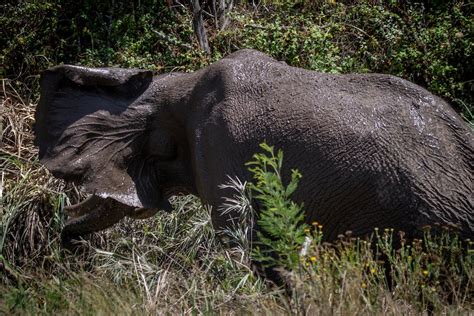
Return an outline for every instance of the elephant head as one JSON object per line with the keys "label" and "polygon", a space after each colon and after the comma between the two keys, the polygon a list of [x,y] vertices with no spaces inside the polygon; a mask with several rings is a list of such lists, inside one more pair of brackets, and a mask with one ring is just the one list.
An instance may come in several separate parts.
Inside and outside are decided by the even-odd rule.
{"label": "elephant head", "polygon": [[41,97],[36,114],[35,130],[40,160],[55,176],[81,185],[85,192],[95,195],[92,201],[108,199],[115,201],[113,212],[120,213],[115,209],[122,208],[124,215],[133,215],[131,210],[144,209],[171,209],[167,197],[171,192],[177,190],[193,192],[193,188],[188,171],[189,160],[184,141],[169,113],[152,97],[156,92],[153,87],[155,81],[160,81],[162,77],[154,77],[150,71],[101,68],[97,69],[74,66],[58,66],[44,72],[41,79]]}

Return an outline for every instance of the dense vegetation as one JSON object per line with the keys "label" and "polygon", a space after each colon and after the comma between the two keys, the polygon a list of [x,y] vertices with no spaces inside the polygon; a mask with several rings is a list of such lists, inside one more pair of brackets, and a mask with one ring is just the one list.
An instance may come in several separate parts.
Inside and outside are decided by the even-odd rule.
{"label": "dense vegetation", "polygon": [[[278,178],[278,166],[284,158],[268,147],[249,166],[255,174],[255,183],[245,186],[235,180],[236,198],[229,203],[242,211],[242,219],[229,235],[229,248],[216,239],[207,210],[193,197],[181,197],[174,200],[176,211],[143,221],[126,220],[108,231],[91,236],[84,244],[84,251],[73,256],[62,252],[59,246],[59,233],[65,219],[61,210],[64,205],[77,202],[81,197],[76,188],[56,180],[38,163],[31,130],[34,108],[38,98],[38,77],[41,70],[61,62],[94,66],[140,67],[163,72],[196,70],[240,48],[256,48],[295,66],[327,72],[379,72],[395,74],[415,82],[449,101],[473,125],[473,35],[474,27],[473,4],[467,1],[295,0],[236,2],[228,14],[226,28],[212,14],[212,1],[200,1],[211,52],[207,54],[200,49],[193,29],[191,5],[186,1],[110,1],[30,0],[26,1],[7,1],[2,6],[0,37],[2,87],[0,165],[0,313],[55,313],[88,314],[179,312],[194,313],[290,312],[332,314],[412,313],[426,311],[469,314],[473,309],[474,255],[471,244],[445,232],[433,237],[428,228],[423,240],[405,241],[399,250],[392,249],[391,238],[400,237],[398,233],[380,228],[369,241],[345,236],[333,245],[322,243],[320,225],[299,226],[301,207],[291,202],[291,193],[300,178],[297,172],[288,188]],[[277,204],[280,210],[260,219],[260,224],[271,237],[260,250],[250,251],[248,238],[249,216],[255,216],[249,206],[249,193],[259,198],[271,208]],[[269,287],[253,273],[249,256],[264,263],[276,263],[285,268],[284,275],[292,286],[289,292]],[[287,226],[278,226],[280,216],[288,219]],[[269,257],[264,250],[270,248],[278,255]]]}
{"label": "dense vegetation", "polygon": [[194,36],[190,6],[171,1],[142,0],[138,1],[50,1],[14,1],[4,6],[4,13],[0,21],[3,33],[0,38],[4,65],[1,73],[4,77],[29,83],[43,68],[60,63],[70,63],[94,66],[115,66],[148,68],[162,72],[174,70],[192,70],[197,69],[240,48],[255,48],[295,66],[326,72],[379,72],[397,75],[424,86],[434,93],[447,98],[470,119],[473,101],[474,82],[473,55],[473,4],[466,1],[379,1],[375,0],[311,1],[304,0],[250,1],[253,5],[237,4],[229,13],[229,22],[224,30],[217,29],[213,18],[204,13],[211,50],[209,57],[199,50]]}

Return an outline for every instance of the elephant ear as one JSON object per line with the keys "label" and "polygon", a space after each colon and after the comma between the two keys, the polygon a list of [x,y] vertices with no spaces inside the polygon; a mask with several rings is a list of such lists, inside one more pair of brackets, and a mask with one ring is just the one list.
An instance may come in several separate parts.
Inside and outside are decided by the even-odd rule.
{"label": "elephant ear", "polygon": [[89,68],[65,65],[46,70],[41,77],[41,96],[36,113],[34,130],[36,135],[35,143],[39,146],[39,159],[57,177],[81,185],[84,191],[104,197],[111,197],[125,204],[136,207],[160,207],[162,201],[153,167],[147,164],[143,151],[148,122],[151,117],[150,105],[139,101],[153,80],[152,73],[148,71],[111,68]]}

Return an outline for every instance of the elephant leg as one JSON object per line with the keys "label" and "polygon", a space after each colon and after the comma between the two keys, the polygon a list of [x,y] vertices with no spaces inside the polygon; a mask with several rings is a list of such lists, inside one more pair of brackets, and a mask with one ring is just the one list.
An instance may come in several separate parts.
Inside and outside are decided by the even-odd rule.
{"label": "elephant leg", "polygon": [[102,200],[97,205],[89,201],[90,205],[96,205],[96,208],[92,210],[84,208],[84,215],[70,218],[67,222],[61,233],[61,241],[63,247],[69,250],[74,250],[77,239],[87,234],[105,229],[115,224],[131,212],[131,208],[123,206],[112,199],[104,199],[98,198]]}

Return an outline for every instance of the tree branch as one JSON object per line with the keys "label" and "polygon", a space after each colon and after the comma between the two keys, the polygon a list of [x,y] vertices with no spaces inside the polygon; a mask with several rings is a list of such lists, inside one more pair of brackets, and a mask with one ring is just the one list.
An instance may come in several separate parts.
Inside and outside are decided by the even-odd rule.
{"label": "tree branch", "polygon": [[202,10],[198,0],[191,0],[191,3],[193,11],[193,25],[194,31],[198,39],[199,45],[206,53],[206,54],[210,54],[210,49],[207,36],[205,27],[204,26],[202,15]]}

